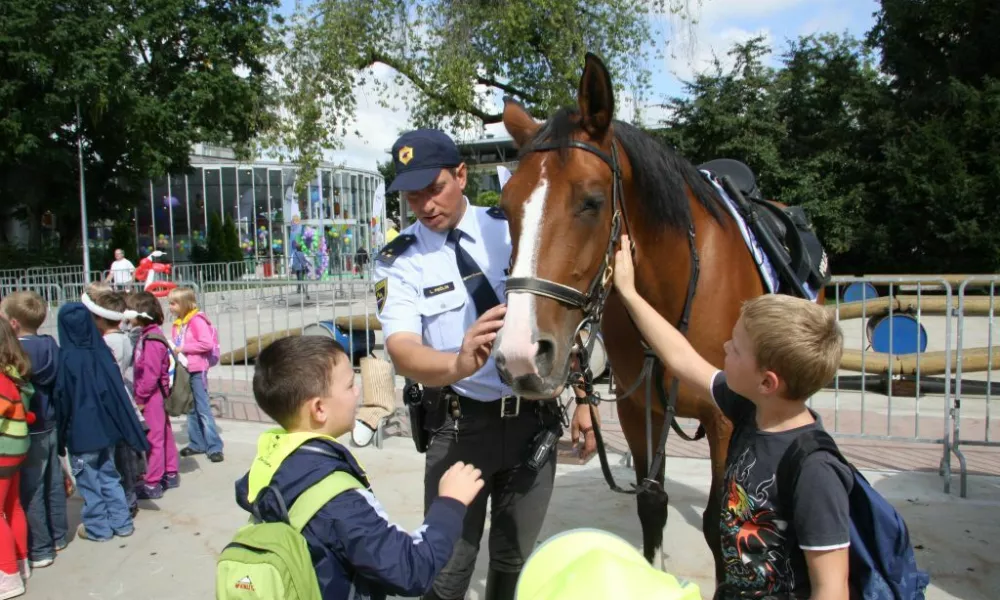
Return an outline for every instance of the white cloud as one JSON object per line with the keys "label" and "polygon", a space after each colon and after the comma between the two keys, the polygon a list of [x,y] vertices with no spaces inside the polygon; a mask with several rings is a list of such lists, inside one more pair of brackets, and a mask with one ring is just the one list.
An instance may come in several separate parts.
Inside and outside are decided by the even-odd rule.
{"label": "white cloud", "polygon": [[[717,57],[725,68],[733,64],[727,53],[735,45],[762,34],[768,44],[775,43],[773,30],[778,27],[785,13],[807,5],[812,9],[831,4],[836,0],[757,0],[751,3],[744,0],[702,0],[691,3],[693,22],[687,22],[663,16],[653,19],[656,32],[667,46],[664,58],[666,70],[680,81],[690,81],[696,73],[703,72],[712,67],[713,57]],[[764,25],[747,27],[752,23],[768,23]]]}
{"label": "white cloud", "polygon": [[702,0],[699,13],[700,21],[706,24],[743,19],[758,18],[776,16],[775,13],[789,10],[801,5],[808,4],[815,6],[829,2],[829,0],[757,0],[750,2],[743,0]]}
{"label": "white cloud", "polygon": [[719,60],[724,70],[732,66],[733,60],[727,53],[735,44],[744,42],[756,36],[764,36],[766,44],[772,43],[770,30],[766,28],[751,31],[738,27],[727,27],[716,31],[712,31],[705,35],[701,35],[691,52],[675,51],[666,57],[667,70],[680,81],[691,81],[695,74],[704,72],[712,67],[715,57]]}
{"label": "white cloud", "polygon": [[395,71],[381,64],[377,64],[370,69],[372,78],[388,86],[388,107],[381,106],[375,82],[369,83],[355,93],[357,104],[355,122],[348,128],[349,134],[342,141],[345,148],[324,153],[324,158],[355,168],[375,169],[378,162],[384,162],[390,158],[388,152],[400,133],[410,128],[410,115],[402,99],[396,97],[400,93],[412,93],[411,85],[399,86],[395,83]]}

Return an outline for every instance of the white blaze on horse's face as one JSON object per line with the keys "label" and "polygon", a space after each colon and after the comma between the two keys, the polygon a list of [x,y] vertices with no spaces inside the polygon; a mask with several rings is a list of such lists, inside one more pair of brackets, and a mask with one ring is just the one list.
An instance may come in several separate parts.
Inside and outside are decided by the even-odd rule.
{"label": "white blaze on horse's face", "polygon": [[[508,296],[507,310],[498,345],[504,368],[512,379],[539,374],[535,359],[539,346],[537,342],[538,334],[535,305],[535,294],[515,293]],[[511,277],[536,277],[538,258],[545,204],[549,189],[549,183],[546,175],[545,160],[543,156],[537,185],[523,205],[522,225],[517,250],[517,259],[510,273]]]}

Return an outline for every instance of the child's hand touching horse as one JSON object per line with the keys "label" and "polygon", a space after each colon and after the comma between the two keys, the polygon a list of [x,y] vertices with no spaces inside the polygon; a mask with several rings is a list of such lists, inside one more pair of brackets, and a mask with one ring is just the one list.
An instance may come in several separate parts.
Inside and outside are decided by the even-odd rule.
{"label": "child's hand touching horse", "polygon": [[631,243],[627,234],[622,234],[620,242],[620,246],[615,255],[613,276],[613,280],[615,287],[620,294],[627,297],[635,292],[635,277],[631,251]]}

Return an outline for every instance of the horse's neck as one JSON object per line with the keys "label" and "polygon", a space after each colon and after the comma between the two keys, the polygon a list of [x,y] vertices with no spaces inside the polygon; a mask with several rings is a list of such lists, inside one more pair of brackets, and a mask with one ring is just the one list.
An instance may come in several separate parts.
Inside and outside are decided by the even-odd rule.
{"label": "horse's neck", "polygon": [[641,232],[636,230],[636,289],[647,302],[662,315],[673,323],[677,323],[681,316],[690,286],[694,284],[691,280],[691,253],[687,235],[676,232]]}

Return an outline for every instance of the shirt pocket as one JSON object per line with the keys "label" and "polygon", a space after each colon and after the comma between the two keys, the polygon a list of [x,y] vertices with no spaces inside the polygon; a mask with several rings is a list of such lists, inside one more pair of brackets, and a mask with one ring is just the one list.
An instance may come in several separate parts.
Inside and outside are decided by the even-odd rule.
{"label": "shirt pocket", "polygon": [[460,288],[453,282],[444,285],[453,286],[452,290],[419,299],[417,306],[422,318],[425,341],[432,347],[438,350],[452,350],[460,347],[465,333],[466,307],[468,295],[464,287]]}

